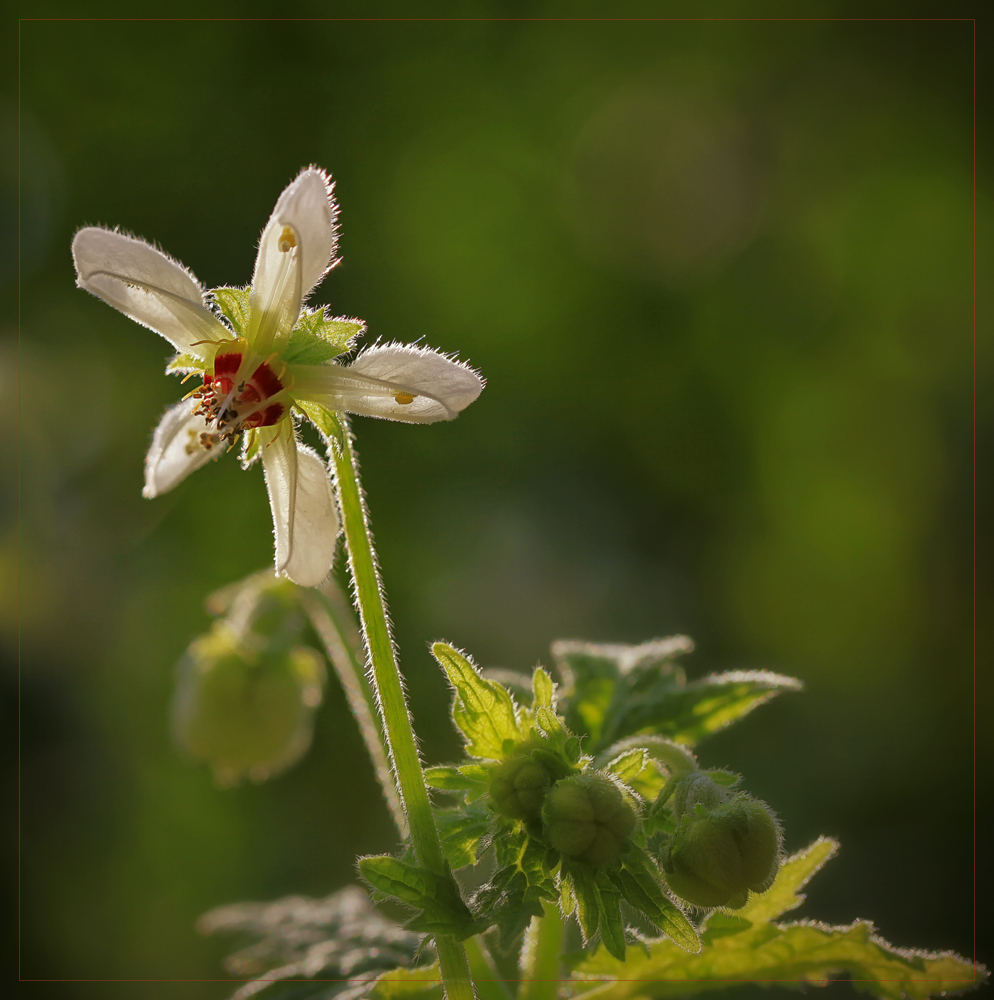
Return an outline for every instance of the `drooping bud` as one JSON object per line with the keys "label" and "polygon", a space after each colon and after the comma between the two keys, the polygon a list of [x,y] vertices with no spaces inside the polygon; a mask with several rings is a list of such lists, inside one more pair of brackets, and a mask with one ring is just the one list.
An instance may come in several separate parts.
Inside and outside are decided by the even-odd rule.
{"label": "drooping bud", "polygon": [[211,596],[208,607],[227,616],[191,644],[179,667],[172,714],[174,735],[179,745],[192,756],[209,764],[219,785],[233,785],[246,778],[262,782],[296,762],[310,745],[315,711],[321,702],[325,663],[316,651],[300,644],[305,624],[294,585],[270,572],[255,575]]}
{"label": "drooping bud", "polygon": [[614,862],[625,847],[636,822],[635,812],[618,787],[606,777],[592,773],[584,773],[558,781],[546,795],[542,809],[543,828],[549,844],[569,859],[599,866]]}
{"label": "drooping bud", "polygon": [[759,893],[769,888],[777,873],[781,839],[780,828],[772,813],[764,803],[739,792],[730,795],[726,801],[710,807],[700,802],[690,808],[679,820],[677,829],[662,860],[668,884],[675,893],[692,904],[703,907],[727,906],[735,910],[745,904],[749,889]]}

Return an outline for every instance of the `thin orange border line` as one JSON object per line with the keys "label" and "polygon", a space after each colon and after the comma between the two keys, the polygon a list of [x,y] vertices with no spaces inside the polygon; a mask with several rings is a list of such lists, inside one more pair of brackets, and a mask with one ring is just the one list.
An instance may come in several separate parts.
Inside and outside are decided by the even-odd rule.
{"label": "thin orange border line", "polygon": [[[18,344],[17,431],[17,687],[18,694],[17,713],[17,840],[18,844],[17,899],[18,982],[102,982],[110,983],[251,982],[255,979],[26,979],[21,976],[22,950],[21,903],[22,888],[21,841],[21,611],[22,607],[21,580],[21,453],[22,414],[21,397],[21,26],[23,22],[188,22],[192,23],[235,22],[330,22],[423,23],[427,22],[628,23],[706,22],[711,23],[776,22],[780,23],[825,22],[891,23],[896,22],[972,22],[973,86],[973,176],[972,379],[972,571],[973,593],[972,623],[973,643],[973,950],[974,977],[970,980],[919,980],[923,982],[976,983],[977,840],[976,679],[977,643],[976,584],[977,569],[976,372],[976,234],[976,125],[977,19],[962,17],[857,18],[853,17],[791,18],[499,18],[92,18],[23,18],[18,19],[17,89],[18,95],[18,205],[17,222]],[[796,983],[796,979],[711,979],[679,981],[771,984]],[[308,978],[272,980],[276,982],[363,982],[367,980]],[[644,979],[625,979],[599,980],[595,978],[589,982],[671,982],[676,980]],[[901,982],[905,980],[855,979],[847,976],[847,982]],[[478,979],[479,982],[517,982],[521,980]],[[531,982],[573,982],[572,978]]]}

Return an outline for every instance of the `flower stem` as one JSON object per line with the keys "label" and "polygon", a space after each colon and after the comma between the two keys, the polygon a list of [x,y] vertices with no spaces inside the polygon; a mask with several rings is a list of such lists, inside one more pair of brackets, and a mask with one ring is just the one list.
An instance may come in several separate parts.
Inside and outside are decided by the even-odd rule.
{"label": "flower stem", "polygon": [[[349,424],[341,414],[338,418],[341,432],[333,437],[329,449],[334,465],[350,571],[368,656],[369,676],[380,713],[384,733],[410,829],[415,854],[420,864],[433,872],[450,877],[435,825],[392,639]],[[453,936],[437,935],[436,943],[446,1000],[473,1000],[473,988],[465,948]]]}
{"label": "flower stem", "polygon": [[340,681],[352,714],[356,719],[389,811],[402,840],[409,836],[407,820],[390,766],[382,732],[377,719],[375,699],[363,671],[356,652],[359,639],[354,623],[349,621],[348,607],[343,605],[346,599],[334,582],[330,580],[318,588],[301,590],[303,606],[325,648],[327,655]]}
{"label": "flower stem", "polygon": [[544,917],[533,917],[525,936],[522,958],[522,976],[518,994],[519,1000],[557,1000],[561,978],[560,961],[565,935],[565,925],[556,905],[543,902]]}

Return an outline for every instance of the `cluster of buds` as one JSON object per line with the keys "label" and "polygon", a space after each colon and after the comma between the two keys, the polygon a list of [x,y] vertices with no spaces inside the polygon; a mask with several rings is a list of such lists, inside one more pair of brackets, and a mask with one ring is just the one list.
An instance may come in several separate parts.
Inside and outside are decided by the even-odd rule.
{"label": "cluster of buds", "polygon": [[677,820],[676,830],[664,848],[661,859],[668,884],[673,891],[688,902],[704,908],[721,907],[736,909],[745,904],[749,891],[762,892],[771,886],[778,872],[782,838],[781,829],[773,813],[765,803],[714,780],[707,773],[696,771],[677,780],[672,796],[672,808]]}

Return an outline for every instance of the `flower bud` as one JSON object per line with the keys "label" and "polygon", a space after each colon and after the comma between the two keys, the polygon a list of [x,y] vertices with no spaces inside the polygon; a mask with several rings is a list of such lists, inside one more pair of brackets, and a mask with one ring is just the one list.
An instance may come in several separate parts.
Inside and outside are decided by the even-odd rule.
{"label": "flower bud", "polygon": [[495,811],[508,818],[532,821],[539,819],[545,795],[554,782],[570,773],[569,765],[554,753],[535,742],[521,744],[513,756],[503,761],[492,770],[490,784],[490,802]]}
{"label": "flower bud", "polygon": [[255,781],[263,781],[297,761],[310,744],[314,713],[321,700],[322,661],[315,651],[304,647],[279,648],[254,646],[241,641],[226,622],[220,622],[192,644],[180,665],[180,674],[173,705],[173,730],[178,743],[194,757],[210,764],[219,785],[234,785],[247,776]]}
{"label": "flower bud", "polygon": [[609,864],[615,860],[624,848],[636,822],[635,812],[618,787],[607,778],[597,774],[586,773],[558,781],[547,794],[542,809],[542,819],[548,843],[567,858],[595,865]]}
{"label": "flower bud", "polygon": [[768,889],[776,876],[781,836],[778,824],[765,804],[742,793],[736,793],[725,802],[712,808],[699,804],[682,816],[663,862],[667,882],[674,892],[692,904],[703,907],[725,906],[736,909],[745,904],[749,889],[758,892]]}

